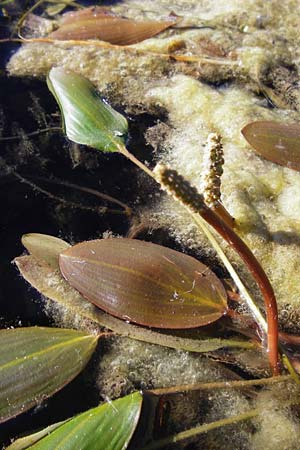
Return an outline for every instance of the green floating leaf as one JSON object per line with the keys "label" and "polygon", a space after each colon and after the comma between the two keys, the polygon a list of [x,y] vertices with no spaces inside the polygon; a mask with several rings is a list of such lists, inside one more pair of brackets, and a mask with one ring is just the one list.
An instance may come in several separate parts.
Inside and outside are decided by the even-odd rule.
{"label": "green floating leaf", "polygon": [[87,363],[96,346],[98,337],[84,334],[86,333],[73,330],[36,327],[0,330],[1,349],[0,354],[0,422],[3,422],[23,412],[47,398],[59,390],[81,372]]}
{"label": "green floating leaf", "polygon": [[242,130],[242,133],[245,138],[258,154],[268,160],[283,166],[299,171],[300,169],[300,125],[295,123],[293,124],[286,124],[270,121],[258,121],[247,124]]}
{"label": "green floating leaf", "polygon": [[25,448],[29,448],[33,450],[72,450],[76,449],[85,450],[125,450],[128,446],[138,423],[141,411],[143,397],[138,391],[125,397],[103,404],[98,407],[89,410],[71,419],[59,426],[47,436],[43,438],[30,447],[16,447],[17,441],[6,450],[20,450]]}
{"label": "green floating leaf", "polygon": [[50,70],[47,80],[48,86],[60,106],[66,134],[69,139],[77,143],[87,145],[106,152],[117,152],[124,146],[128,130],[127,120],[120,114],[103,101],[94,86],[86,78],[73,72],[57,67]]}
{"label": "green floating leaf", "polygon": [[[77,314],[83,318],[90,320],[120,335],[143,341],[173,348],[196,352],[210,352],[224,347],[253,348],[253,344],[244,340],[234,340],[214,338],[204,339],[199,328],[197,331],[193,330],[193,337],[190,336],[190,330],[180,330],[180,336],[170,335],[142,327],[127,323],[106,313],[85,300],[80,293],[73,288],[64,280],[59,269],[58,262],[58,252],[57,258],[53,258],[53,252],[57,251],[58,247],[51,248],[48,244],[51,236],[43,235],[38,235],[39,247],[38,254],[35,254],[36,247],[35,243],[36,235],[33,233],[26,236],[25,242],[27,248],[33,250],[32,255],[15,258],[15,262],[22,276],[29,283],[42,294],[64,307],[72,310],[72,314]],[[57,264],[56,268],[50,267],[48,263],[49,255]],[[43,238],[45,238],[45,245],[44,252],[40,251],[43,245]],[[189,332],[187,337],[184,331]],[[43,256],[44,261],[40,260]]]}

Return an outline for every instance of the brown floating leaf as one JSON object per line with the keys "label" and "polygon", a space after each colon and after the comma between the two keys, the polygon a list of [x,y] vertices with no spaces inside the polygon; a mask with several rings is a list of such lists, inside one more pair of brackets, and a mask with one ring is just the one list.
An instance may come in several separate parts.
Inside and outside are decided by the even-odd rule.
{"label": "brown floating leaf", "polygon": [[168,248],[151,243],[130,239],[105,239],[80,243],[60,254],[60,267],[63,275],[71,285],[81,293],[88,300],[100,308],[117,317],[143,325],[160,328],[191,328],[205,325],[219,319],[226,311],[227,306],[225,289],[222,284],[209,268],[205,266],[196,259]]}
{"label": "brown floating leaf", "polygon": [[94,19],[94,18],[103,16],[110,17],[117,17],[117,15],[110,10],[110,9],[106,7],[96,6],[90,6],[92,7],[83,8],[79,10],[76,10],[68,12],[62,15],[61,19],[60,20],[60,26],[72,23],[77,20],[86,19]]}
{"label": "brown floating leaf", "polygon": [[267,121],[258,121],[247,124],[242,130],[243,135],[247,141],[255,150],[259,154],[268,160],[283,166],[296,170],[300,170],[300,125],[295,123],[293,124],[284,124],[279,122]]}
{"label": "brown floating leaf", "polygon": [[[33,251],[32,255],[19,257],[14,260],[21,274],[28,283],[42,294],[49,298],[68,310],[72,310],[72,314],[76,314],[84,319],[90,320],[120,335],[143,341],[173,348],[196,352],[209,352],[225,347],[252,348],[254,344],[241,340],[234,340],[215,338],[207,338],[206,334],[202,335],[202,329],[193,330],[193,336],[190,335],[190,330],[183,330],[177,331],[176,335],[164,334],[165,330],[156,331],[135,325],[129,324],[106,313],[92,304],[88,302],[73,288],[64,280],[59,269],[58,262],[59,252],[61,252],[61,246],[70,246],[66,242],[62,241],[60,246],[52,236],[31,234],[26,235],[24,241],[28,250]],[[53,246],[49,247],[50,239],[54,239]],[[41,252],[44,242],[44,253]],[[35,245],[38,239],[38,247]],[[50,259],[53,264],[49,265]]]}
{"label": "brown floating leaf", "polygon": [[175,24],[177,20],[157,21],[137,21],[116,16],[109,11],[101,8],[92,7],[85,10],[68,15],[62,22],[60,27],[49,35],[50,38],[61,40],[79,40],[98,39],[116,45],[129,45],[137,43],[154,36]]}

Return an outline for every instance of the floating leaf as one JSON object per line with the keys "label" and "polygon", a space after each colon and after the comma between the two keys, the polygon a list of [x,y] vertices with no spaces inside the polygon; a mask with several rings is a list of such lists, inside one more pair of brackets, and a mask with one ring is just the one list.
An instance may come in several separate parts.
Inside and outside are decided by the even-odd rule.
{"label": "floating leaf", "polygon": [[73,379],[84,368],[95,348],[98,337],[89,335],[79,331],[63,329],[30,327],[26,328],[0,330],[1,349],[0,354],[0,422],[3,422],[25,411],[56,392]]}
{"label": "floating leaf", "polygon": [[210,269],[194,258],[168,248],[151,243],[130,239],[104,239],[80,243],[64,251],[60,256],[59,263],[63,275],[71,285],[76,289],[88,300],[100,308],[119,318],[152,327],[163,328],[190,328],[205,325],[219,319],[226,311],[227,307],[225,290],[222,284]]}
{"label": "floating leaf", "polygon": [[116,45],[129,45],[137,43],[154,36],[172,26],[176,23],[176,20],[158,21],[138,21],[117,16],[106,9],[94,7],[90,7],[82,11],[68,13],[67,17],[61,22],[61,26],[48,36],[58,40],[79,40],[98,39]]}
{"label": "floating leaf", "polygon": [[87,145],[106,152],[118,152],[120,148],[124,146],[127,134],[128,128],[127,120],[104,101],[101,98],[98,92],[89,80],[71,71],[66,70],[62,68],[52,68],[47,79],[48,87],[55,97],[60,107],[63,118],[66,135],[71,140],[77,143]]}
{"label": "floating leaf", "polygon": [[110,8],[101,6],[90,6],[92,7],[81,8],[83,9],[69,11],[63,14],[59,20],[59,26],[64,25],[72,23],[77,20],[86,19],[92,19],[96,17],[102,16],[111,17],[118,17]]}
{"label": "floating leaf", "polygon": [[[183,330],[177,331],[175,335],[164,334],[164,330],[156,331],[135,325],[127,323],[108,314],[88,302],[73,288],[65,281],[60,272],[58,264],[58,253],[57,256],[57,266],[52,268],[45,262],[37,259],[33,256],[22,256],[15,259],[15,262],[22,276],[36,289],[42,294],[67,309],[71,309],[73,314],[77,314],[83,318],[90,320],[115,332],[120,335],[143,341],[173,348],[196,352],[210,352],[224,347],[253,348],[253,344],[244,340],[234,340],[215,338],[203,338],[201,329],[193,330],[193,334],[191,337],[191,330]],[[43,243],[43,236],[45,239],[45,252],[47,257],[49,237],[46,235],[39,235],[39,242],[41,247]],[[187,331],[188,336],[185,335]]]}
{"label": "floating leaf", "polygon": [[[141,411],[143,398],[141,394],[137,392],[124,397],[101,405],[95,408],[89,410],[69,420],[58,427],[47,436],[28,448],[34,450],[55,450],[59,448],[61,450],[78,449],[83,450],[125,450],[128,446],[138,423]],[[7,449],[12,450],[20,449],[20,447],[13,447],[14,444]]]}
{"label": "floating leaf", "polygon": [[300,171],[300,125],[295,123],[293,124],[286,124],[270,121],[258,121],[247,124],[242,130],[243,135],[247,141],[255,150],[259,154],[268,160],[283,166]]}
{"label": "floating leaf", "polygon": [[64,241],[58,238],[51,236],[35,233],[31,233],[22,236],[22,243],[27,250],[34,256],[39,260],[46,262],[52,269],[57,269],[58,263],[58,256],[61,252],[70,247],[70,245]]}

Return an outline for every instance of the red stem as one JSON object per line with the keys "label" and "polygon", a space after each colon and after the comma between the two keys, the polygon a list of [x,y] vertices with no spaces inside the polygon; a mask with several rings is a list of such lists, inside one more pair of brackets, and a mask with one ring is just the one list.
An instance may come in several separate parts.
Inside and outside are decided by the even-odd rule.
{"label": "red stem", "polygon": [[232,228],[225,223],[218,215],[208,207],[204,207],[201,211],[201,215],[236,251],[247,266],[253,277],[257,283],[262,293],[264,299],[266,310],[266,316],[268,328],[267,333],[268,342],[267,343],[267,349],[269,361],[273,375],[279,375],[278,344],[278,316],[276,298],[271,284],[266,274],[260,264],[251,251],[241,238],[234,232]]}

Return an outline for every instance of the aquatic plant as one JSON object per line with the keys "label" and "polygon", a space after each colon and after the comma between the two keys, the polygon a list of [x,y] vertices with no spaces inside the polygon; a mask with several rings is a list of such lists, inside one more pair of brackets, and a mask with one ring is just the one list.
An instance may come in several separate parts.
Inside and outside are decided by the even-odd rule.
{"label": "aquatic plant", "polygon": [[127,133],[126,120],[103,102],[90,82],[79,75],[61,68],[52,68],[48,77],[48,86],[58,101],[63,117],[65,131],[70,140],[92,146],[106,152],[118,152],[125,156],[152,178],[164,189],[185,206],[191,214],[199,214],[236,250],[247,266],[258,284],[264,297],[268,324],[267,330],[268,338],[268,354],[271,367],[274,374],[279,374],[278,353],[278,339],[277,306],[274,291],[264,271],[250,250],[234,231],[222,218],[206,205],[202,195],[175,171],[164,167],[159,167],[152,171],[127,150],[125,144]]}

